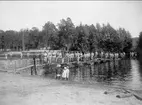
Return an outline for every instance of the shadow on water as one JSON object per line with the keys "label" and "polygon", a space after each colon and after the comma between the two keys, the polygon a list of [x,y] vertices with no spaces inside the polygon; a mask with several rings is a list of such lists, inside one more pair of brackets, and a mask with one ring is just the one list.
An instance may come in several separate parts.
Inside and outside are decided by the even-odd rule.
{"label": "shadow on water", "polygon": [[91,66],[85,66],[77,68],[72,68],[71,70],[70,77],[70,81],[74,81],[81,82],[91,83],[92,84],[97,82],[102,83],[106,85],[110,85],[122,87],[126,87],[134,89],[140,89],[142,86],[142,66],[139,61],[135,60],[116,60],[118,61],[109,62],[101,64],[99,64]]}
{"label": "shadow on water", "polygon": [[[70,75],[69,80],[70,82],[74,82],[90,84],[100,83],[106,85],[108,85],[116,87],[123,87],[131,89],[141,90],[142,86],[142,62],[141,62],[138,60],[132,60],[128,59],[126,60],[116,60],[116,61],[99,64],[97,64],[90,66],[86,65],[78,67],[72,68],[70,68]],[[53,75],[55,75],[54,72]],[[54,77],[56,76],[51,76]]]}
{"label": "shadow on water", "polygon": [[140,75],[142,80],[142,59],[138,61],[139,69],[140,74],[139,72]]}

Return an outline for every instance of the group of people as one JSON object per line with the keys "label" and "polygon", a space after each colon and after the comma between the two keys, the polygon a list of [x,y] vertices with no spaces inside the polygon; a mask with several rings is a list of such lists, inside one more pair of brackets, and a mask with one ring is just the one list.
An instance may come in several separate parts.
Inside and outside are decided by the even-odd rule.
{"label": "group of people", "polygon": [[70,70],[69,72],[69,66],[60,67],[62,66],[59,64],[58,63],[56,70],[56,77],[55,75],[56,79],[60,79],[67,80],[69,79],[69,74]]}
{"label": "group of people", "polygon": [[[72,61],[72,60],[77,59],[75,60],[81,61],[85,59],[89,59],[92,58],[90,59],[101,58],[112,59],[125,58],[126,54],[125,52],[117,53],[106,52],[100,51],[102,52],[95,51],[97,52],[92,52],[91,55],[88,51],[88,53],[81,54],[83,53],[77,51],[75,52],[69,51],[71,52],[66,52],[64,55],[60,52],[59,51],[55,53],[51,53],[50,51],[50,53],[45,51],[44,54],[44,60],[45,62],[52,61],[51,59],[54,58],[52,59],[56,58],[56,59],[60,58],[65,58],[65,57]],[[135,56],[135,53],[134,52],[130,52],[130,56],[133,57]],[[64,61],[60,61],[63,63],[64,63]],[[61,59],[63,60],[65,59]]]}

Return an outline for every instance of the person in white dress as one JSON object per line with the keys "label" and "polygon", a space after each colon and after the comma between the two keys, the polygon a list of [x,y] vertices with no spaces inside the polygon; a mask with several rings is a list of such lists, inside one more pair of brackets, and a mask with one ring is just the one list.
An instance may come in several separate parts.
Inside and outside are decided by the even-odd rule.
{"label": "person in white dress", "polygon": [[69,78],[69,68],[68,67],[64,67],[62,74],[62,78],[66,80],[70,79]]}

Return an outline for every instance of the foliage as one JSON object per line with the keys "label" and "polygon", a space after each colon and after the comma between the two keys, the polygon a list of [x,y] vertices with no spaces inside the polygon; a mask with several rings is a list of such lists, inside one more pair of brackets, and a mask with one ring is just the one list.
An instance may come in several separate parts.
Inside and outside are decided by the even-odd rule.
{"label": "foliage", "polygon": [[138,46],[141,50],[142,48],[142,33],[141,31],[139,37]]}
{"label": "foliage", "polygon": [[56,26],[51,22],[49,21],[46,23],[45,24],[43,27],[42,34],[42,40],[45,47],[50,47],[48,46],[53,47],[55,46],[54,43],[57,43],[58,39],[57,36],[58,38],[57,34],[57,30]]}
{"label": "foliage", "polygon": [[138,41],[137,50],[139,59],[142,61],[142,33],[141,31],[139,37]]}
{"label": "foliage", "polygon": [[[42,30],[39,30],[36,26],[31,29],[23,29],[18,32],[17,31],[9,30],[6,31],[0,30],[0,49],[2,49],[21,50],[23,48],[22,43],[23,41],[26,50],[33,49],[37,49],[45,47],[47,48],[49,47],[52,49],[63,49],[67,51],[72,51],[74,50],[82,52],[82,53],[99,51],[112,52],[129,52],[132,46],[132,39],[130,33],[123,28],[115,29],[108,23],[106,26],[105,24],[101,25],[97,22],[96,25],[85,25],[81,24],[77,26],[75,26],[71,19],[67,18],[68,19],[61,19],[59,23],[56,25],[49,21],[45,23]],[[142,41],[139,41],[139,47],[142,48]],[[142,40],[141,37],[142,37],[142,33],[140,33],[140,40]]]}
{"label": "foliage", "polygon": [[59,43],[58,43],[61,49],[62,48],[63,48],[67,50],[68,52],[70,50],[71,46],[73,46],[74,39],[76,38],[76,34],[75,30],[76,32],[75,27],[71,19],[69,18],[65,19],[67,20],[64,19],[60,20],[60,23],[58,23],[58,28],[59,32],[58,37],[59,35]]}

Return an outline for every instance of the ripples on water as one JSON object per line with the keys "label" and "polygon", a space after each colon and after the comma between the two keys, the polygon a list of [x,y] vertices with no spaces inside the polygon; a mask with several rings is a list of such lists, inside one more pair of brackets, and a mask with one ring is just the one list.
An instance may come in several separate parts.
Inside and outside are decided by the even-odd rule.
{"label": "ripples on water", "polygon": [[139,61],[135,60],[116,60],[118,61],[103,63],[104,64],[99,64],[91,66],[85,66],[77,68],[72,68],[71,70],[70,77],[70,81],[75,81],[80,82],[89,83],[93,84],[97,82],[107,85],[115,86],[120,87],[125,87],[133,89],[141,89],[142,87],[142,67],[139,63]]}
{"label": "ripples on water", "polygon": [[[142,90],[142,63],[141,63],[137,60],[116,60],[116,61],[99,64],[96,64],[92,66],[84,66],[77,68],[71,68],[70,71],[70,76],[69,80],[72,81],[81,82],[86,83],[93,84],[97,82],[97,83],[101,83],[107,85],[130,88],[131,89]],[[2,62],[4,61],[1,61],[0,66],[1,70],[4,65]],[[50,77],[55,77],[55,74],[53,73],[50,73],[54,75]]]}
{"label": "ripples on water", "polygon": [[[92,66],[84,66],[77,68],[71,68],[70,71],[70,75],[69,80],[74,82],[75,81],[81,83],[92,84],[99,83],[104,85],[108,85],[114,87],[122,87],[137,90],[142,90],[142,63],[140,64],[138,60],[116,60],[116,61],[99,64],[96,64]],[[55,76],[54,72],[52,77],[56,77]]]}

